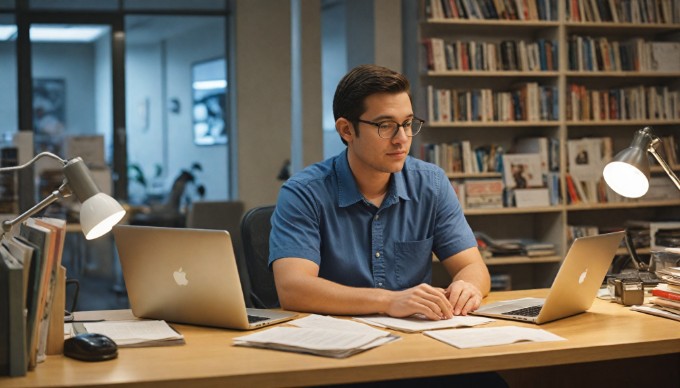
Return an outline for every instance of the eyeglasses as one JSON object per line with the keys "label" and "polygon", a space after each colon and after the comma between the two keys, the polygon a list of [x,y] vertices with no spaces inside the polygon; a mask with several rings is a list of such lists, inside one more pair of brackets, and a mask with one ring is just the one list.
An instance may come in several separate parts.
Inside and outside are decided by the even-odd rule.
{"label": "eyeglasses", "polygon": [[390,139],[397,135],[400,127],[404,129],[406,136],[411,137],[416,136],[420,131],[425,121],[416,117],[405,121],[401,124],[391,120],[388,120],[380,122],[375,122],[359,119],[356,121],[378,127],[378,133],[381,138]]}

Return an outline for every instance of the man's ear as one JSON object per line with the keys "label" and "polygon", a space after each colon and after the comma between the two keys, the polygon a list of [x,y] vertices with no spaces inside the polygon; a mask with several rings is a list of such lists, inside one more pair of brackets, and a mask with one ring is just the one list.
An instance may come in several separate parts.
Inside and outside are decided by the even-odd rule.
{"label": "man's ear", "polygon": [[352,123],[345,118],[341,117],[342,118],[337,119],[335,124],[336,130],[339,134],[341,138],[347,142],[351,141],[354,135],[354,129]]}

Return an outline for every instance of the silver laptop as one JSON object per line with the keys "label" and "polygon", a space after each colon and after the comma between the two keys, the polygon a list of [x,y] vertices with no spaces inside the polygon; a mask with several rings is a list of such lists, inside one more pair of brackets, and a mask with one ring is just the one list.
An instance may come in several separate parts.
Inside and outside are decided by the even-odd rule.
{"label": "silver laptop", "polygon": [[616,232],[601,235],[578,238],[574,241],[566,256],[546,298],[524,298],[491,303],[482,306],[472,314],[499,318],[519,320],[540,324],[581,313],[590,308],[605,277],[609,267],[622,240],[625,232]]}
{"label": "silver laptop", "polygon": [[158,319],[174,322],[235,329],[252,329],[292,319],[297,314],[284,311],[246,308],[230,235],[228,231],[119,225],[113,231],[132,312],[136,317]]}

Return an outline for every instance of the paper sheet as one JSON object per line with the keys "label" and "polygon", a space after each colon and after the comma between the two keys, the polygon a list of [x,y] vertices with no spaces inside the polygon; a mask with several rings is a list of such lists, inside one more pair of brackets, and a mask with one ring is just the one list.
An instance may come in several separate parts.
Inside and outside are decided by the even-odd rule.
{"label": "paper sheet", "polygon": [[435,321],[429,320],[425,318],[412,317],[406,318],[397,318],[382,316],[369,316],[365,317],[355,317],[354,319],[358,321],[381,327],[385,327],[406,332],[419,332],[427,330],[431,330],[451,328],[462,327],[470,327],[488,323],[494,321],[494,319],[474,316],[455,316],[450,319]]}
{"label": "paper sheet", "polygon": [[289,327],[279,326],[252,334],[234,338],[233,343],[238,346],[249,346],[320,355],[330,357],[342,358],[392,341],[398,338],[387,332],[377,331],[371,333],[342,330],[302,327]]}
{"label": "paper sheet", "polygon": [[553,334],[547,331],[540,329],[527,328],[515,326],[503,326],[499,327],[461,329],[451,330],[426,331],[424,334],[443,342],[461,349],[482,347],[509,344],[526,341],[537,342],[562,341],[566,339]]}
{"label": "paper sheet", "polygon": [[159,320],[136,320],[134,321],[108,321],[83,323],[86,330],[91,333],[98,333],[103,334],[109,337],[120,346],[139,343],[167,340],[177,340],[184,337],[172,329],[165,321]]}
{"label": "paper sheet", "polygon": [[307,315],[309,316],[288,322],[291,325],[303,328],[311,328],[328,329],[341,330],[359,333],[363,333],[381,335],[385,335],[390,334],[384,330],[380,330],[368,325],[347,319],[342,319],[314,314]]}

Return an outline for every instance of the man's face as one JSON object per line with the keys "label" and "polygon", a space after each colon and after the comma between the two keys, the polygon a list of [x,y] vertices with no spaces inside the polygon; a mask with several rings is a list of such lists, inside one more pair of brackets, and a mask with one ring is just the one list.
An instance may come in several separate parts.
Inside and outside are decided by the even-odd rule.
{"label": "man's face", "polygon": [[[360,136],[356,136],[356,131],[352,124],[348,124],[348,130],[351,134],[342,136],[348,143],[349,157],[354,174],[365,173],[371,174],[378,173],[394,173],[402,170],[411,145],[412,138],[405,135],[403,128],[400,128],[396,135],[389,139],[381,138],[378,133],[378,128],[374,125],[358,122]],[[369,96],[365,100],[366,111],[359,119],[379,123],[389,120],[400,124],[414,117],[411,102],[406,92],[396,94],[380,93]]]}

